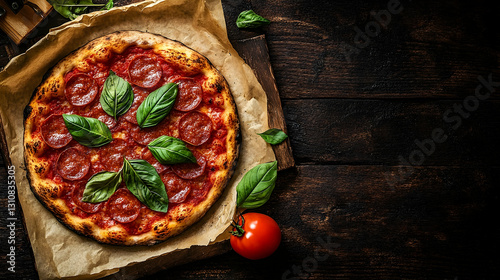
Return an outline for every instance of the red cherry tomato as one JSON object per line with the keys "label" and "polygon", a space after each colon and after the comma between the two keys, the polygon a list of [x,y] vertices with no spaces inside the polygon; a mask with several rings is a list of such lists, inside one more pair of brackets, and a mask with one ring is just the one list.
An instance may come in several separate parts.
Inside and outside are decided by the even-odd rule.
{"label": "red cherry tomato", "polygon": [[246,213],[240,217],[237,224],[233,226],[232,235],[230,239],[231,246],[237,253],[246,258],[254,260],[265,258],[271,255],[279,246],[281,239],[281,233],[278,224],[270,217],[266,215],[258,213]]}

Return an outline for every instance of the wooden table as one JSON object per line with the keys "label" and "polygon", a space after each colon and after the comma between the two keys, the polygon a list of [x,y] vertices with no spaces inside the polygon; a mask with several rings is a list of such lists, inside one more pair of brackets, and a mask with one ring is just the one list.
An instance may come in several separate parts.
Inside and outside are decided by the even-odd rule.
{"label": "wooden table", "polygon": [[[491,279],[497,279],[499,272],[500,227],[495,213],[500,207],[500,147],[500,103],[496,90],[500,91],[500,32],[498,28],[498,8],[491,7],[486,1],[399,1],[388,0],[372,2],[354,1],[223,1],[230,38],[236,40],[253,34],[239,32],[233,26],[237,9],[250,7],[273,23],[259,32],[266,34],[271,61],[280,95],[297,168],[280,171],[276,188],[269,203],[255,211],[273,216],[281,227],[283,238],[278,251],[267,260],[247,261],[233,252],[162,271],[146,279]],[[65,20],[53,15],[29,42],[14,48],[2,35],[0,53],[0,66],[4,66],[13,54],[23,51],[43,35],[47,28],[61,23]],[[17,276],[28,280],[36,277],[26,240],[22,239],[17,252]],[[6,269],[6,210],[0,212],[2,256],[0,278],[12,276]],[[1,210],[6,208],[6,164],[0,170],[2,191]],[[128,1],[115,0],[120,6]],[[17,235],[25,238],[19,229]]]}

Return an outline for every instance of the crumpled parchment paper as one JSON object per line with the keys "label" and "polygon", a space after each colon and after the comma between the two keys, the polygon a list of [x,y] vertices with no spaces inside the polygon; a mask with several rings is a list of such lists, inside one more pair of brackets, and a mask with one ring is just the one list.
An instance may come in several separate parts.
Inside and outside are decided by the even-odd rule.
{"label": "crumpled parchment paper", "polygon": [[[168,1],[147,1],[106,11],[83,15],[75,20],[54,29],[25,53],[13,59],[0,74],[0,114],[3,121],[11,159],[16,167],[16,178],[19,200],[21,204],[39,275],[41,279],[67,278],[78,279],[91,279],[111,274],[128,265],[141,262],[196,245],[204,246],[213,241],[228,228],[236,210],[236,186],[244,173],[257,164],[270,161],[275,159],[272,149],[256,133],[268,130],[267,119],[266,96],[251,69],[238,55],[228,41],[220,0],[170,0]],[[243,141],[241,147],[239,160],[235,174],[220,200],[210,209],[203,219],[178,236],[152,247],[120,247],[100,244],[88,238],[77,235],[58,222],[36,199],[29,188],[24,168],[23,151],[23,111],[36,87],[41,81],[47,70],[72,51],[95,38],[119,30],[138,30],[159,34],[179,41],[205,55],[226,78],[233,94],[239,113]]]}

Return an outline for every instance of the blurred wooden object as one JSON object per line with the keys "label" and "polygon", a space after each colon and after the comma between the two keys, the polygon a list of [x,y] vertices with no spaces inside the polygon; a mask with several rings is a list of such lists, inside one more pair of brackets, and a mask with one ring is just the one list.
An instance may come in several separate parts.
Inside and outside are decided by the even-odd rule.
{"label": "blurred wooden object", "polygon": [[39,15],[29,6],[25,4],[23,8],[16,14],[10,9],[4,1],[0,1],[0,6],[4,8],[6,12],[5,16],[0,19],[0,29],[5,32],[12,41],[16,44],[20,44],[37,25],[42,22],[45,17],[53,10],[52,6],[45,0],[30,0],[30,2],[38,6],[43,14],[43,18]]}

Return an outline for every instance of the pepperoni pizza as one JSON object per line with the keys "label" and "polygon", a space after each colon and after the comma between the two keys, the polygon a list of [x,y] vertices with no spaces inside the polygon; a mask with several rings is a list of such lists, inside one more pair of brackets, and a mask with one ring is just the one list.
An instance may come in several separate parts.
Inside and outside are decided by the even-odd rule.
{"label": "pepperoni pizza", "polygon": [[65,57],[49,71],[35,91],[24,113],[25,123],[24,146],[25,160],[31,189],[40,202],[62,223],[79,234],[90,237],[102,243],[122,245],[152,245],[178,234],[200,219],[217,200],[230,179],[237,161],[239,146],[239,124],[235,105],[227,83],[223,77],[204,56],[178,42],[157,35],[134,31],[122,31],[97,38]]}

